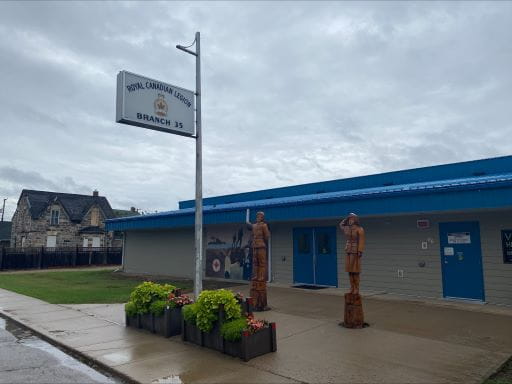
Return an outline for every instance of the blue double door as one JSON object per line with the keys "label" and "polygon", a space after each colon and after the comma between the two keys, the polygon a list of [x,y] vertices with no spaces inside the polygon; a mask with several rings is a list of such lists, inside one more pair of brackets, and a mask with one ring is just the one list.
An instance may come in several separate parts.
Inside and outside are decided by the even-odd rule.
{"label": "blue double door", "polygon": [[338,283],[337,276],[336,230],[336,227],[312,227],[310,228],[295,228],[293,231],[293,275],[295,284],[305,284],[337,287]]}
{"label": "blue double door", "polygon": [[484,290],[482,261],[479,222],[448,222],[439,224],[443,289],[444,297],[451,298],[459,298],[485,301]]}

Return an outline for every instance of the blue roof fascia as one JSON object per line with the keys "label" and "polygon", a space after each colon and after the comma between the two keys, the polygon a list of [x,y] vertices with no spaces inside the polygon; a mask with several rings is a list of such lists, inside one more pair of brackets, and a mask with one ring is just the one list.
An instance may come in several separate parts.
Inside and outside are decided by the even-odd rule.
{"label": "blue roof fascia", "polygon": [[[391,213],[419,212],[428,210],[434,211],[496,207],[512,205],[512,174],[499,175],[451,180],[435,183],[417,183],[399,186],[362,189],[364,190],[349,191],[266,200],[255,201],[204,207],[204,224],[239,222],[245,222],[245,209],[250,208],[254,217],[256,210],[264,209],[268,219],[273,221],[307,218],[324,218],[331,217],[332,212],[337,211],[332,217],[347,214],[343,210],[356,210],[360,215]],[[194,209],[181,210],[148,215],[106,220],[107,230],[117,230],[185,227],[194,225]],[[452,194],[462,196],[472,196],[462,207],[456,198],[449,203],[438,200],[439,196],[448,198]],[[486,193],[491,201],[482,201],[478,199],[482,195],[482,191],[503,191],[507,192],[497,200],[492,194]],[[370,202],[361,204],[362,199]],[[419,195],[424,197],[417,199]]]}
{"label": "blue roof fascia", "polygon": [[[418,182],[427,182],[466,177],[473,177],[477,175],[489,175],[510,172],[512,168],[512,155],[494,158],[440,165],[378,174],[306,184],[235,194],[212,197],[203,199],[203,205],[215,205],[286,197],[334,192],[338,191],[380,187],[387,185],[397,185]],[[191,208],[195,206],[195,200],[179,201],[179,209]]]}

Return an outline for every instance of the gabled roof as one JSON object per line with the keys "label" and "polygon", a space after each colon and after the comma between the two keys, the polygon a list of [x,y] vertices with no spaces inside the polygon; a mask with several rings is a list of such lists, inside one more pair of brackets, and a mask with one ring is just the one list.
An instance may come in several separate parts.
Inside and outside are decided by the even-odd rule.
{"label": "gabled roof", "polygon": [[108,201],[105,197],[101,196],[85,195],[32,190],[23,190],[20,196],[20,200],[24,197],[28,198],[30,214],[33,219],[39,218],[49,205],[54,202],[58,202],[63,206],[71,221],[76,222],[81,222],[84,217],[93,205],[98,205],[105,215],[107,219],[115,217],[111,207]]}
{"label": "gabled roof", "polygon": [[[253,217],[257,210],[265,210],[266,221],[275,221],[338,218],[344,216],[350,212],[355,212],[362,216],[367,215],[399,214],[401,213],[454,211],[458,210],[512,208],[512,157],[501,158],[499,172],[491,172],[490,167],[483,176],[479,162],[473,162],[475,175],[468,177],[441,177],[435,180],[411,182],[382,186],[371,186],[363,188],[341,189],[337,191],[297,195],[293,193],[289,196],[272,198],[264,198],[227,203],[205,204],[203,211],[205,225],[236,222],[241,223],[245,222],[246,209],[250,209]],[[121,230],[189,227],[194,225],[194,208],[185,208],[174,211],[128,218],[110,220],[106,221],[106,230]],[[503,162],[509,163],[507,168]]]}
{"label": "gabled roof", "polygon": [[11,234],[12,222],[4,221],[2,222],[0,222],[0,241],[5,240],[10,240],[11,236]]}

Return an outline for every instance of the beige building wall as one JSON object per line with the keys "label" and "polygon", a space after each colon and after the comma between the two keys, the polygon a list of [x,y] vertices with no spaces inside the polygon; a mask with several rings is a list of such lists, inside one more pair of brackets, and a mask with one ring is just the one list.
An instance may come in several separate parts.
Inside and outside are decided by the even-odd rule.
{"label": "beige building wall", "polygon": [[178,277],[193,278],[195,265],[194,248],[194,236],[193,229],[178,229],[172,230],[132,231],[125,233],[123,257],[123,267],[125,272],[156,275],[165,275]]}
{"label": "beige building wall", "polygon": [[[512,305],[512,264],[503,263],[501,236],[501,229],[512,229],[512,210],[463,213],[407,215],[402,216],[362,217],[362,224],[366,233],[366,247],[362,262],[361,289],[367,292],[383,292],[424,297],[443,298],[441,261],[438,224],[442,222],[471,221],[479,221],[482,253],[485,297],[487,302],[498,304]],[[125,240],[125,271],[135,273],[165,274],[173,276],[192,277],[194,269],[194,238],[193,229],[152,231],[129,231]],[[293,285],[293,227],[333,226],[337,228],[338,282],[340,288],[348,288],[348,277],[344,270],[344,238],[337,226],[338,220],[320,220],[296,223],[286,222],[269,223],[272,234],[271,241],[271,269],[273,282]],[[430,219],[430,228],[426,229],[417,228],[417,219]],[[426,243],[426,249],[422,248],[422,243]]]}
{"label": "beige building wall", "polygon": [[[503,259],[501,237],[501,229],[512,229],[512,210],[493,211],[485,211],[470,213],[434,214],[361,218],[366,235],[366,247],[362,262],[361,289],[365,291],[387,292],[391,293],[436,298],[443,297],[442,275],[439,239],[439,222],[478,221],[480,225],[480,235],[482,254],[485,298],[487,302],[512,305],[512,264],[504,264]],[[272,223],[272,268],[274,281],[293,285],[293,228],[300,227],[329,226],[337,226],[337,221],[311,221],[296,223]],[[349,287],[348,277],[344,270],[344,256],[343,252],[344,240],[341,230],[337,229],[338,277],[339,287],[345,288]],[[430,228],[426,229],[417,228],[417,219],[430,219]],[[426,243],[426,249],[423,248],[422,243]]]}

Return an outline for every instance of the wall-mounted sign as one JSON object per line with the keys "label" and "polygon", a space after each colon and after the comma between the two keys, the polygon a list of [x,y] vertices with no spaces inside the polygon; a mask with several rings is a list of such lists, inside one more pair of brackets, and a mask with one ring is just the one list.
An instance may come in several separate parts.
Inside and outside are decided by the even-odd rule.
{"label": "wall-mounted sign", "polygon": [[[251,280],[252,274],[252,257],[251,234],[246,225],[239,224],[219,229],[208,229],[207,233],[205,277],[229,279],[232,280]],[[271,271],[270,254],[271,246],[270,243],[267,252],[267,281],[270,281]]]}
{"label": "wall-mounted sign", "polygon": [[430,221],[427,219],[418,219],[417,222],[417,228],[422,229],[426,229],[430,228]]}
{"label": "wall-mounted sign", "polygon": [[448,233],[448,244],[471,244],[471,240],[470,233],[468,232],[462,232],[460,233]]}
{"label": "wall-mounted sign", "polygon": [[444,255],[447,256],[453,256],[454,254],[454,248],[452,247],[444,247]]}
{"label": "wall-mounted sign", "polygon": [[503,257],[504,263],[512,263],[512,230],[503,230],[501,231],[502,237],[502,243]]}
{"label": "wall-mounted sign", "polygon": [[120,71],[117,77],[117,94],[116,117],[117,122],[181,135],[190,136],[194,135],[194,92],[159,81],[125,71]]}

